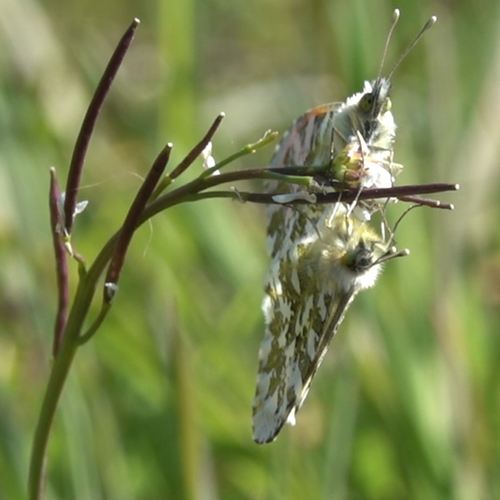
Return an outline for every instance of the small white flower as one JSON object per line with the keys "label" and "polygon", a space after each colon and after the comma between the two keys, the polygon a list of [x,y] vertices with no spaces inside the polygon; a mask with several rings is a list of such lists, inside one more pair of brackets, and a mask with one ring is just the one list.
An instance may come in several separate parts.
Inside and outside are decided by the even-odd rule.
{"label": "small white flower", "polygon": [[[57,201],[58,214],[59,216],[58,227],[59,231],[65,227],[65,218],[64,211],[65,197],[66,193],[62,192],[59,197]],[[88,205],[88,200],[83,200],[85,201],[78,202],[75,207],[73,213],[73,219],[79,214],[85,210]]]}
{"label": "small white flower", "polygon": [[364,165],[362,180],[362,186],[366,188],[372,188],[376,189],[385,188],[392,188],[394,180],[390,172],[385,168],[375,161],[370,161],[366,159]]}
{"label": "small white flower", "polygon": [[108,303],[112,302],[119,289],[118,284],[109,282],[104,285],[106,296]]}
{"label": "small white flower", "polygon": [[83,200],[85,201],[78,202],[75,207],[73,214],[73,219],[77,215],[83,212],[86,208],[88,204],[88,200]]}
{"label": "small white flower", "polygon": [[[203,168],[206,170],[210,169],[216,166],[216,162],[213,156],[212,155],[212,143],[208,142],[207,146],[205,148],[202,152],[201,155],[203,159]],[[219,175],[221,171],[217,170],[213,172],[213,175]]]}

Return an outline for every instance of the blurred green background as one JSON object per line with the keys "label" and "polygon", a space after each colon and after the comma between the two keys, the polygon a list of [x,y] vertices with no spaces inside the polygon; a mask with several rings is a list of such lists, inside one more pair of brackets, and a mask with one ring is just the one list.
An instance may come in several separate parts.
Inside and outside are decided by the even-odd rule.
{"label": "blurred green background", "polygon": [[[56,293],[47,200],[49,166],[54,165],[63,184],[75,138],[92,92],[115,45],[134,16],[143,21],[103,111],[89,153],[80,196],[91,204],[75,225],[74,245],[90,261],[120,223],[152,160],[167,141],[175,142],[173,166],[198,141],[220,110],[227,115],[214,141],[214,156],[219,160],[258,138],[269,128],[284,131],[302,111],[324,102],[343,100],[376,75],[393,8],[403,11],[389,50],[386,73],[429,16],[438,15],[438,22],[394,74],[393,111],[399,127],[395,159],[406,166],[398,183],[459,182],[462,191],[439,197],[456,205],[454,213],[425,208],[411,212],[398,230],[398,245],[411,249],[411,256],[388,264],[377,286],[358,297],[333,343],[294,428],[286,427],[276,443],[260,447],[251,440],[251,403],[263,323],[260,307],[266,265],[264,207],[221,201],[204,201],[166,211],[140,230],[130,250],[114,307],[96,338],[79,351],[55,420],[49,453],[47,499],[110,500],[211,499],[500,499],[500,214],[499,210],[500,88],[500,3],[496,0],[429,1],[345,0],[233,0],[109,1],[0,0],[0,500],[25,499],[27,470],[32,437],[49,371]],[[239,162],[236,168],[264,167],[273,152],[271,147]],[[395,220],[404,206],[390,207]],[[239,188],[262,189],[258,183]]]}

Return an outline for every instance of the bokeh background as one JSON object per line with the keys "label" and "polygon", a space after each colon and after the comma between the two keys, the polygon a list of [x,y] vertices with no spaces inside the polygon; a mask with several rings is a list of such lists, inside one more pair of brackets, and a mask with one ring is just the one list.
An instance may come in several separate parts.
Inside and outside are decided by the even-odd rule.
{"label": "bokeh background", "polygon": [[[120,224],[134,194],[158,151],[170,140],[175,144],[173,165],[198,141],[220,110],[227,115],[214,141],[214,157],[221,159],[260,137],[269,127],[283,132],[297,116],[312,106],[345,98],[377,75],[393,8],[403,11],[387,56],[386,73],[431,14],[438,15],[438,22],[394,73],[393,109],[399,128],[395,159],[406,167],[398,183],[459,182],[462,190],[439,197],[456,205],[454,213],[423,208],[410,213],[398,229],[398,245],[411,249],[411,256],[389,263],[377,286],[358,297],[333,343],[294,428],[286,427],[276,443],[259,447],[252,442],[250,416],[259,344],[264,330],[260,307],[266,266],[264,208],[215,199],[177,207],[156,217],[139,231],[128,256],[117,300],[100,332],[79,351],[54,424],[48,463],[47,499],[83,500],[238,499],[500,499],[500,192],[500,3],[495,0],[430,1],[346,0],[232,0],[109,1],[0,0],[0,500],[24,499],[31,442],[49,372],[56,293],[47,201],[50,166],[54,165],[63,184],[75,138],[92,92],[117,41],[135,16],[143,21],[100,118],[89,153],[80,196],[91,204],[75,225],[74,244],[89,262]],[[271,147],[239,162],[234,168],[264,167],[273,152]],[[238,185],[258,192],[260,183]],[[404,207],[390,207],[395,220]]]}

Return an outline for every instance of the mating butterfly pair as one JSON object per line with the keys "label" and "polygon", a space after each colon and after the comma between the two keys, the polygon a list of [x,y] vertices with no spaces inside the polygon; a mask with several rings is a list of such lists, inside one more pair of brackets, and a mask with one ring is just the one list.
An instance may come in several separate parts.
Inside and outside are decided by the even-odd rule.
{"label": "mating butterfly pair", "polygon": [[[359,291],[373,286],[381,270],[381,263],[397,256],[406,255],[407,251],[397,252],[388,239],[379,235],[369,224],[372,213],[383,208],[386,201],[341,202],[330,204],[314,204],[314,193],[326,189],[341,190],[346,187],[358,189],[391,187],[395,176],[403,167],[392,162],[396,129],[389,96],[393,71],[426,30],[436,22],[432,16],[386,78],[379,77],[372,83],[366,82],[362,92],[355,94],[344,102],[324,105],[311,110],[296,120],[277,148],[271,161],[271,168],[328,165],[329,178],[337,181],[337,188],[320,186],[304,191],[304,187],[275,181],[268,183],[267,190],[274,194],[277,203],[268,207],[267,240],[271,263],[266,280],[263,307],[266,326],[265,336],[260,347],[256,394],[253,403],[253,438],[258,443],[266,443],[274,440],[286,422],[294,424],[296,413],[305,400],[313,378],[350,304]],[[297,198],[309,199],[312,203],[290,206],[285,204]],[[382,60],[399,14],[396,9]]]}

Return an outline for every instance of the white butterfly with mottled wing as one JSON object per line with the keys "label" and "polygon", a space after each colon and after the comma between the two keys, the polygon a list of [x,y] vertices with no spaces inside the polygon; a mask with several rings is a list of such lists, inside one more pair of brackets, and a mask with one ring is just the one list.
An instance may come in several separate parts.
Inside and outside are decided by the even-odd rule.
{"label": "white butterfly with mottled wing", "polygon": [[[310,204],[290,206],[277,204],[268,206],[267,244],[272,260],[266,280],[263,308],[266,326],[265,336],[260,348],[256,393],[253,403],[253,438],[258,443],[266,443],[274,440],[286,422],[295,423],[295,415],[306,397],[312,380],[351,302],[359,291],[373,286],[380,271],[382,262],[408,252],[398,252],[366,223],[372,212],[381,208],[378,202],[362,202],[363,213],[356,212],[351,204],[339,203],[328,205]],[[392,162],[396,126],[391,112],[390,79],[378,77],[373,83],[366,82],[363,91],[352,96],[345,103],[327,104],[313,109],[298,118],[279,144],[271,161],[271,167],[311,166],[330,165],[331,179],[319,177],[317,190],[329,190],[329,180],[335,179],[351,187],[391,187],[395,174],[402,168]],[[314,188],[304,192],[305,187],[272,181],[267,185],[268,191],[277,195],[275,200],[285,203],[288,198],[314,196]],[[436,21],[433,16],[411,46]],[[395,11],[391,33],[400,12]]]}
{"label": "white butterfly with mottled wing", "polygon": [[366,223],[347,215],[348,205],[337,203],[335,212],[326,220],[320,219],[307,235],[291,244],[272,261],[267,280],[263,308],[266,324],[266,333],[259,352],[259,371],[256,394],[253,405],[254,441],[264,443],[274,440],[286,421],[295,423],[295,413],[301,406],[308,392],[311,382],[348,307],[358,292],[374,285],[383,261],[401,254],[389,247]]}

